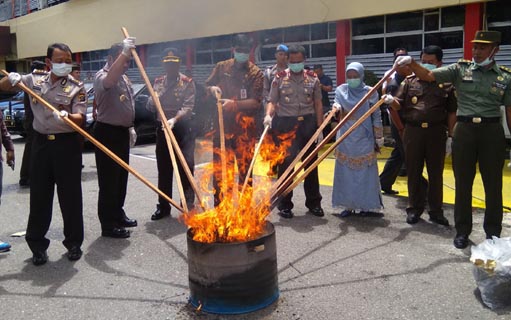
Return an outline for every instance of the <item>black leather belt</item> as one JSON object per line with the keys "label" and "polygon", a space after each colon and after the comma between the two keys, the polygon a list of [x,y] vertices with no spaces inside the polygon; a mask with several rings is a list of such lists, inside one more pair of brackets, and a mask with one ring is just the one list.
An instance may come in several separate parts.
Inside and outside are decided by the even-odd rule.
{"label": "black leather belt", "polygon": [[36,134],[45,139],[49,141],[53,141],[55,140],[72,136],[76,136],[78,134],[75,132],[66,133],[50,134],[42,134],[38,132],[36,132]]}
{"label": "black leather belt", "polygon": [[306,115],[296,116],[279,116],[279,118],[296,119],[294,120],[300,121],[304,121],[306,119],[310,118],[314,116],[314,114],[304,114]]}
{"label": "black leather belt", "polygon": [[458,122],[469,123],[473,123],[477,124],[482,123],[498,123],[502,120],[501,119],[500,117],[481,117],[457,116],[457,120]]}
{"label": "black leather belt", "polygon": [[407,121],[406,120],[405,125],[415,127],[425,128],[429,128],[442,125],[445,123],[441,122],[419,122],[411,121]]}

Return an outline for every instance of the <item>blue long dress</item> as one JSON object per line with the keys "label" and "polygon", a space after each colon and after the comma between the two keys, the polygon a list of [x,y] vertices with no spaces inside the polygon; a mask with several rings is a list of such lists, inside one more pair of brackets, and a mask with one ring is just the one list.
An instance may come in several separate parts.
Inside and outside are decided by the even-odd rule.
{"label": "blue long dress", "polygon": [[[382,128],[381,113],[378,109],[339,144],[335,152],[336,157],[332,198],[333,207],[341,206],[349,210],[372,211],[378,211],[383,207],[379,182],[375,139],[382,137]],[[371,88],[362,83],[358,91],[353,95],[353,89],[344,84],[336,88],[335,102],[342,106],[344,114],[348,113],[355,105]],[[337,139],[367,111],[377,102],[378,97],[375,93],[367,102],[363,104],[349,120],[337,131]]]}

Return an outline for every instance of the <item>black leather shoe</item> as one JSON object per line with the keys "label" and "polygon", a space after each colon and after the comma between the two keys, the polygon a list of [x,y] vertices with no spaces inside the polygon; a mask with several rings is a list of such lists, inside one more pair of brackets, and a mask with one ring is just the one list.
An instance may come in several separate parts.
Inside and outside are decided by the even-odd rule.
{"label": "black leather shoe", "polygon": [[120,238],[126,238],[130,237],[130,231],[127,230],[123,228],[114,228],[110,229],[102,230],[102,235],[103,237]]}
{"label": "black leather shoe", "polygon": [[119,224],[120,227],[128,228],[131,227],[135,227],[138,225],[137,220],[128,218],[127,216],[124,216],[121,220]]}
{"label": "black leather shoe", "polygon": [[310,213],[311,213],[315,216],[319,217],[323,217],[324,216],[324,212],[322,208],[320,207],[316,207],[312,209],[309,209]]}
{"label": "black leather shoe", "polygon": [[407,213],[406,223],[407,222],[409,224],[415,224],[419,222],[420,217],[421,216],[416,213]]}
{"label": "black leather shoe", "polygon": [[449,226],[449,221],[442,215],[430,215],[429,221],[442,225],[447,226]]}
{"label": "black leather shoe", "polygon": [[390,189],[382,189],[383,194],[388,195],[396,195],[400,193],[396,190]]}
{"label": "black leather shoe", "polygon": [[80,259],[83,253],[80,247],[75,246],[77,247],[73,247],[67,251],[67,256],[70,261],[75,261]]}
{"label": "black leather shoe", "polygon": [[469,242],[468,235],[461,234],[457,234],[453,241],[454,246],[459,249],[463,249],[467,247]]}
{"label": "black leather shoe", "polygon": [[35,251],[37,252],[33,252],[33,254],[32,261],[35,266],[39,266],[44,264],[48,261],[48,257],[46,251]]}
{"label": "black leather shoe", "polygon": [[283,219],[284,218],[288,219],[293,218],[294,215],[292,211],[290,210],[292,209],[284,209],[278,212],[279,217],[280,215]]}
{"label": "black leather shoe", "polygon": [[162,210],[161,211],[160,206],[158,203],[156,210],[151,217],[151,220],[156,221],[154,220],[159,220],[167,216],[170,216],[170,211]]}

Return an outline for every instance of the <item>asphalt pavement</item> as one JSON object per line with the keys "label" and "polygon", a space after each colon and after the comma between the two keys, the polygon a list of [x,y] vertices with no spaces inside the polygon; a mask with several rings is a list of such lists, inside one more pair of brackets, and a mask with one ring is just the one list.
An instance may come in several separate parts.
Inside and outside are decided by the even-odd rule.
{"label": "asphalt pavement", "polygon": [[[276,228],[279,300],[264,309],[244,315],[213,315],[198,311],[189,304],[186,227],[176,219],[177,211],[173,209],[172,218],[150,221],[158,195],[130,175],[125,209],[129,217],[139,220],[129,239],[102,238],[97,214],[97,180],[94,153],[84,152],[82,179],[85,229],[84,254],[80,260],[71,263],[65,256],[66,250],[61,243],[63,239],[61,213],[55,196],[53,221],[47,236],[51,239],[48,264],[38,267],[32,265],[30,252],[23,237],[11,237],[15,232],[25,231],[29,209],[29,190],[18,187],[20,163],[24,145],[22,139],[15,136],[17,166],[14,172],[4,165],[4,189],[0,211],[0,240],[9,241],[13,247],[9,253],[0,253],[0,318],[5,320],[26,319],[315,319],[511,319],[511,309],[492,311],[482,304],[472,272],[470,260],[470,247],[461,251],[452,245],[455,230],[430,223],[426,217],[413,227],[405,222],[406,197],[384,196],[384,217],[337,217],[340,210],[330,205],[332,187],[321,186],[325,215],[322,219],[307,213],[302,185],[294,190],[295,217],[289,220],[281,219],[274,211],[269,218]],[[148,143],[132,148],[131,165],[155,185],[157,178],[154,144]],[[470,238],[476,245],[485,239],[482,227],[483,210],[474,209],[474,230]],[[505,213],[502,237],[511,237],[511,213]],[[445,205],[446,216],[453,225],[453,207]],[[202,156],[197,158],[198,170],[207,157]],[[178,199],[176,189],[174,199]]]}

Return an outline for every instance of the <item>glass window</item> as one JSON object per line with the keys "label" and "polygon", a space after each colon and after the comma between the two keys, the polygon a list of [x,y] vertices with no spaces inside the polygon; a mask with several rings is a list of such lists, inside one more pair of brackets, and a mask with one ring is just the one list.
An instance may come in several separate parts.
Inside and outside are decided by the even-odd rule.
{"label": "glass window", "polygon": [[312,44],[312,57],[335,57],[336,55],[336,44],[335,42],[331,42],[329,43]]}
{"label": "glass window", "polygon": [[439,15],[437,14],[429,14],[424,16],[424,31],[435,31],[439,29]]}
{"label": "glass window", "polygon": [[232,36],[230,35],[226,35],[224,36],[218,36],[213,38],[212,41],[212,48],[214,49],[218,49],[231,48],[232,46]]}
{"label": "glass window", "polygon": [[454,32],[444,32],[425,34],[425,46],[432,45],[439,45],[442,49],[463,48],[463,31],[456,31]]}
{"label": "glass window", "polygon": [[353,40],[352,43],[352,53],[355,54],[364,54],[379,53],[383,52],[384,48],[384,41],[383,37],[379,38],[360,40]]}
{"label": "glass window", "polygon": [[328,24],[326,23],[322,23],[320,24],[315,24],[311,25],[311,39],[309,40],[315,40],[328,39]]}
{"label": "glass window", "polygon": [[409,12],[391,15],[387,15],[386,22],[386,33],[395,32],[399,32],[417,30],[423,30],[422,23],[423,14],[421,10],[420,12]]}
{"label": "glass window", "polygon": [[212,61],[211,52],[207,52],[201,53],[197,52],[196,55],[196,60],[195,60],[197,64],[212,64]]}
{"label": "glass window", "polygon": [[275,60],[275,48],[273,47],[264,47],[262,48],[261,49],[261,59],[262,61]]}
{"label": "glass window", "polygon": [[284,31],[284,43],[309,41],[309,27],[310,26],[306,25],[305,26],[301,26],[285,28]]}
{"label": "glass window", "polygon": [[199,50],[206,50],[211,49],[211,38],[204,38],[200,39],[197,39],[196,42],[196,49]]}
{"label": "glass window", "polygon": [[495,1],[486,3],[487,19],[488,23],[499,22],[510,21],[511,19],[510,15],[511,9],[511,2],[508,0],[499,0]]}
{"label": "glass window", "polygon": [[399,48],[400,47],[405,48],[409,51],[420,51],[422,48],[422,34],[416,35],[399,36],[391,37],[386,37],[386,48],[385,52],[389,53],[393,52],[395,48]]}
{"label": "glass window", "polygon": [[384,16],[378,16],[376,17],[372,17],[356,19],[352,19],[352,32],[353,36],[363,35],[376,34],[384,34]]}
{"label": "glass window", "polygon": [[213,63],[217,63],[217,62],[226,60],[231,58],[231,51],[229,50],[225,50],[220,51],[214,51],[213,54]]}
{"label": "glass window", "polygon": [[261,32],[261,36],[260,36],[262,44],[273,44],[282,43],[283,41],[283,30],[281,29],[272,29],[270,30],[266,30]]}
{"label": "glass window", "polygon": [[333,22],[329,23],[328,24],[328,38],[331,39],[336,39],[336,33],[337,23]]}
{"label": "glass window", "polygon": [[451,7],[441,8],[441,26],[442,28],[462,26],[464,25],[465,17],[465,7],[463,6],[455,6]]}

